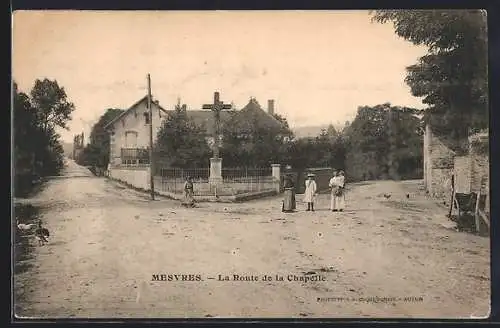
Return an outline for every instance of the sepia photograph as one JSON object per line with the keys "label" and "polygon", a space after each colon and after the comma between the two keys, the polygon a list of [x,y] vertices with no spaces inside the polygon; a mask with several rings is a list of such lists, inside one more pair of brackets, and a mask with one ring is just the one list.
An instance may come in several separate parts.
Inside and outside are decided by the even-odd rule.
{"label": "sepia photograph", "polygon": [[12,13],[11,274],[12,320],[91,318],[200,319],[345,318],[484,319],[490,316],[490,193],[487,11],[483,10],[377,9],[372,10],[172,11],[18,10]]}

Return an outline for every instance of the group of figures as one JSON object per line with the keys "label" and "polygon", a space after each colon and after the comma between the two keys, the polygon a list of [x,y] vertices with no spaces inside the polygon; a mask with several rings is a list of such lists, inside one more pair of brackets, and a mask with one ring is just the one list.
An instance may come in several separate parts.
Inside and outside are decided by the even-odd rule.
{"label": "group of figures", "polygon": [[[345,206],[345,178],[343,170],[333,171],[333,176],[329,181],[329,187],[331,191],[330,210],[334,212],[343,211]],[[284,181],[284,197],[282,205],[282,212],[294,212],[296,208],[295,188],[292,176],[291,174],[286,174]],[[314,206],[315,200],[318,194],[318,190],[314,174],[309,173],[305,182],[304,202],[307,203],[307,207],[306,211],[315,211]]]}
{"label": "group of figures", "polygon": [[[329,186],[331,193],[330,210],[335,211],[343,211],[345,204],[345,179],[343,170],[337,171],[333,171],[333,176],[329,181]],[[286,174],[284,181],[284,197],[282,205],[282,212],[292,212],[296,210],[295,188],[292,176],[291,174]],[[318,190],[314,174],[310,173],[307,177],[305,184],[304,200],[307,204],[307,211],[315,211],[314,206],[315,200],[318,194]],[[195,207],[194,192],[194,186],[192,177],[188,176],[186,179],[184,186],[184,198],[181,204],[187,207]]]}

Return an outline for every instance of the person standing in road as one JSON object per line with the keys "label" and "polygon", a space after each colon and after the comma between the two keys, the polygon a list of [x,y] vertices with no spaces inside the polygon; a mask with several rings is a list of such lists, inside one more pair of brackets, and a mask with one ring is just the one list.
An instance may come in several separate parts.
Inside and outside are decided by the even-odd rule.
{"label": "person standing in road", "polygon": [[191,177],[189,176],[188,176],[184,185],[184,190],[185,198],[183,204],[183,205],[192,207],[193,205],[194,207],[194,185]]}
{"label": "person standing in road", "polygon": [[317,185],[313,178],[314,178],[314,174],[309,173],[311,174],[308,174],[307,179],[305,183],[305,187],[306,187],[304,195],[304,200],[307,204],[308,206],[307,211],[314,211],[314,202],[317,191]]}
{"label": "person standing in road", "polygon": [[336,176],[332,179],[332,192],[334,197],[333,198],[332,211],[336,212],[337,211],[343,212],[345,205],[345,182],[344,171],[340,170]]}
{"label": "person standing in road", "polygon": [[333,170],[333,175],[331,179],[329,181],[329,187],[331,191],[330,205],[330,209],[331,211],[335,211],[335,203],[337,178],[338,174],[337,170]]}
{"label": "person standing in road", "polygon": [[284,178],[284,197],[283,201],[282,212],[292,212],[295,208],[294,186],[294,185],[291,174],[286,174]]}

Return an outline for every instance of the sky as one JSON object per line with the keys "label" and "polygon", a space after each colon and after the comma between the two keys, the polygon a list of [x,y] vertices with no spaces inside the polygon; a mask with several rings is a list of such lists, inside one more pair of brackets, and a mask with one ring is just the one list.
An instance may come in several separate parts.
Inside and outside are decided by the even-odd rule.
{"label": "sky", "polygon": [[12,74],[21,91],[29,92],[36,79],[54,79],[64,87],[69,99],[75,106],[69,131],[60,131],[63,140],[72,141],[74,134],[83,132],[88,136],[92,126],[107,108],[127,108],[147,94],[147,73],[151,75],[152,95],[166,109],[172,109],[178,98],[191,109],[200,109],[202,104],[213,102],[213,91],[219,91],[221,100],[241,108],[254,96],[265,109],[268,99],[275,99],[275,111],[286,117],[292,127],[311,126],[342,123],[355,117],[358,106],[373,105],[389,102],[396,105],[424,108],[421,99],[412,96],[404,80],[406,67],[415,63],[427,50],[396,36],[392,24],[372,23],[369,11],[214,11],[198,12],[134,11],[126,12],[96,11],[16,11],[13,16],[13,61]]}

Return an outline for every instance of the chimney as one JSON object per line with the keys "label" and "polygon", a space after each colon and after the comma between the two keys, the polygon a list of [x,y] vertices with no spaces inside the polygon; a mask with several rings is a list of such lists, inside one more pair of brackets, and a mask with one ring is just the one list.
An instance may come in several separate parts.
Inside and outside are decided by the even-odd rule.
{"label": "chimney", "polygon": [[274,99],[269,99],[268,102],[268,113],[272,115],[274,115]]}

